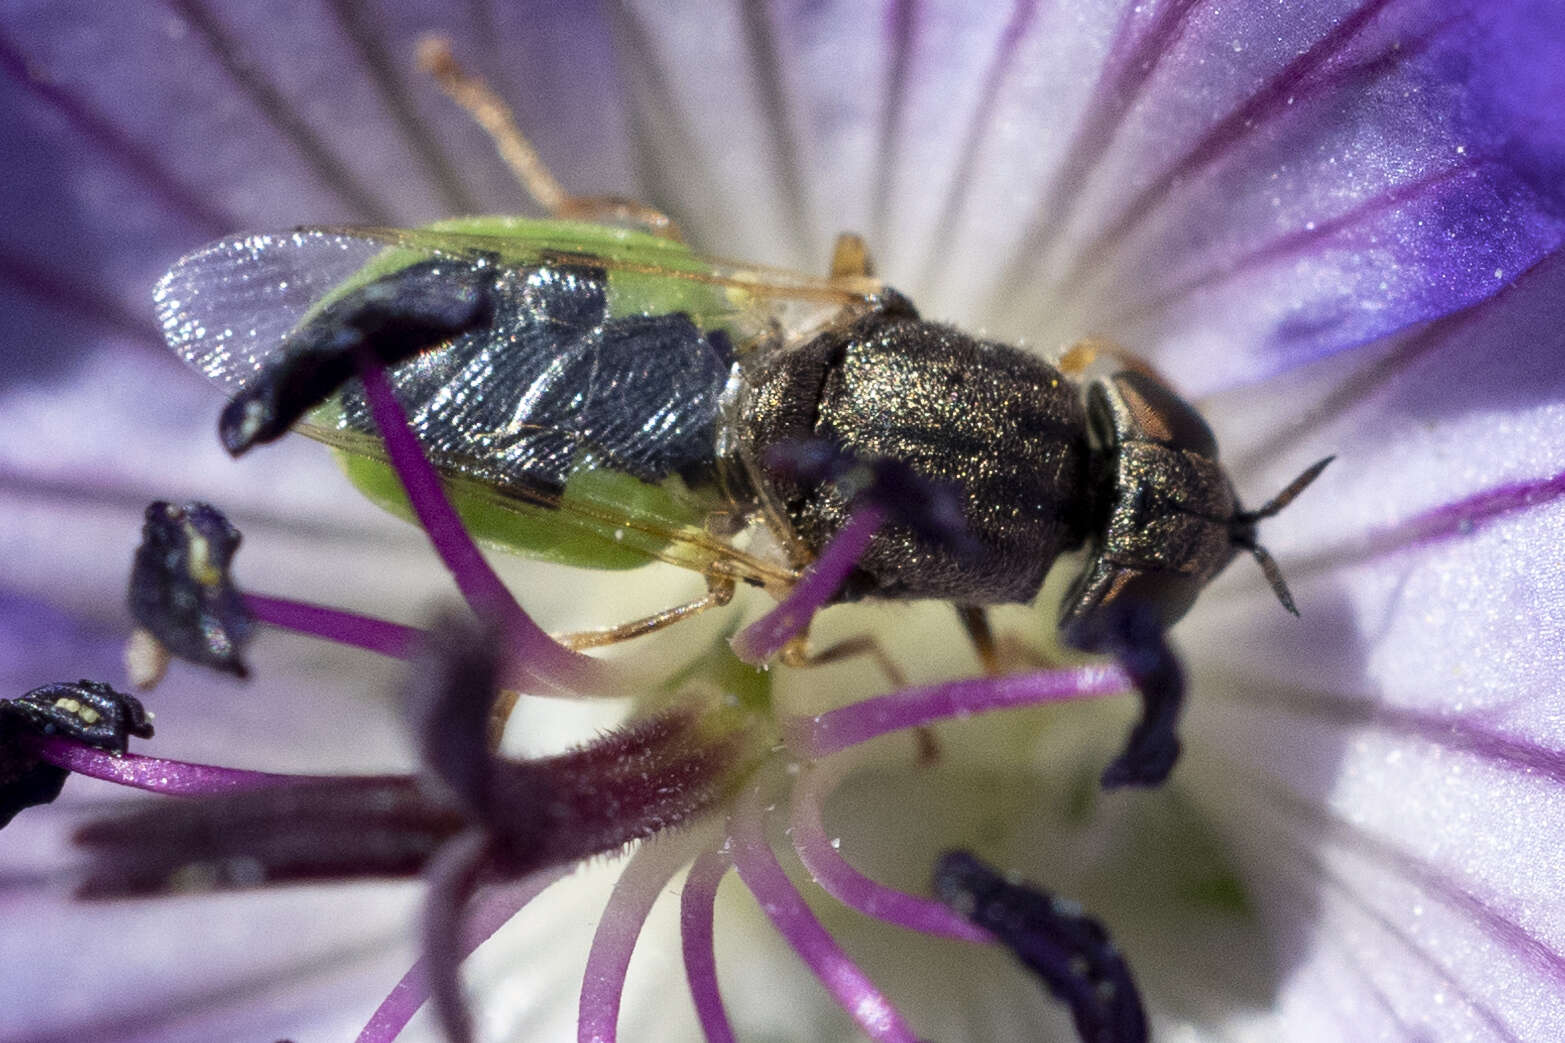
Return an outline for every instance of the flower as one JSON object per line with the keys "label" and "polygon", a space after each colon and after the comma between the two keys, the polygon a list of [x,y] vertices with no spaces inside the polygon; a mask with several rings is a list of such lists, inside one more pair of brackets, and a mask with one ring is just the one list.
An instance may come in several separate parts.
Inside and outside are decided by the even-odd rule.
{"label": "flower", "polygon": [[[1089,905],[1121,939],[1163,1031],[1302,1040],[1341,1034],[1546,1039],[1560,1035],[1559,702],[1561,421],[1559,15],[1548,4],[1373,1],[1287,11],[1275,5],[921,6],[575,11],[496,9],[471,21],[436,6],[291,5],[283,39],[272,9],[180,1],[164,12],[51,4],[16,7],[0,24],[15,170],[0,270],[13,305],[4,400],[6,695],[74,676],[111,677],[127,624],[117,607],[136,524],[148,500],[197,496],[219,502],[246,530],[241,578],[365,612],[417,612],[442,577],[417,539],[356,501],[315,447],[282,445],[232,465],[210,435],[220,400],[156,344],[145,294],[174,257],[229,230],[339,221],[414,223],[517,199],[482,135],[407,70],[414,37],[437,29],[514,102],[544,156],[576,191],[628,191],[666,206],[694,241],[716,253],[817,269],[837,228],[864,230],[885,274],[929,312],[1050,350],[1092,332],[1148,355],[1212,421],[1243,496],[1260,498],[1327,451],[1339,462],[1264,535],[1292,584],[1303,620],[1278,612],[1253,570],[1229,569],[1173,635],[1192,680],[1183,758],[1171,787],[1140,799],[1101,798],[1086,784],[1119,734],[1090,711],[941,729],[941,768],[922,774],[891,756],[846,779],[830,810],[846,856],[878,880],[921,891],[939,849],[961,842]],[[6,938],[18,1038],[340,1036],[353,1032],[413,957],[406,938],[418,888],[392,884],[90,907],[57,901],[38,885],[60,859],[61,814],[27,811],[6,829]],[[399,716],[383,700],[400,671],[314,642],[268,635],[255,646],[251,688],[185,669],[153,694],[160,754],[275,771],[395,771],[412,762]],[[1032,980],[995,958],[834,917],[831,926],[922,1032],[937,1038],[1006,1038],[1021,1018],[1059,1017]],[[846,1025],[769,932],[719,936],[722,989],[741,1028],[817,1038]],[[574,1019],[581,963],[509,954],[475,968],[485,1015],[504,1031],[548,1038]],[[570,602],[657,609],[668,597],[573,573],[566,586],[517,570],[511,582],[529,611],[565,627]],[[550,888],[518,927],[549,943],[600,908]],[[934,612],[838,609],[820,624],[945,632]],[[959,673],[948,634],[895,649],[916,677]],[[832,693],[815,674],[778,680],[799,708]],[[59,810],[111,797],[82,780],[69,784]],[[867,694],[885,686],[866,671],[829,685]],[[673,932],[651,925],[645,959],[663,958]],[[718,920],[758,917],[738,900]],[[668,656],[699,639],[669,634]]]}

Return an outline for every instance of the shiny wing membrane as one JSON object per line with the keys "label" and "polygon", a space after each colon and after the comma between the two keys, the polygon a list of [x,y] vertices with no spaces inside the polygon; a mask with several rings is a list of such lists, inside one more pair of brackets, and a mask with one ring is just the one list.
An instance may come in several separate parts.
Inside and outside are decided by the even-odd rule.
{"label": "shiny wing membrane", "polygon": [[[712,574],[785,587],[794,577],[787,565],[742,551],[707,529],[710,514],[746,510],[724,499],[701,468],[710,463],[721,394],[733,361],[765,337],[806,332],[863,303],[876,289],[699,258],[682,245],[631,230],[575,223],[486,218],[450,222],[424,229],[317,228],[230,237],[185,257],[158,283],[158,317],[171,348],[231,393],[244,388],[295,330],[335,296],[416,261],[442,260],[494,269],[495,323],[396,367],[392,379],[426,450],[448,480],[464,514],[481,538],[534,556],[596,567],[625,567],[653,557]],[[355,381],[298,428],[341,451],[351,478],[373,498],[394,510],[405,508]]]}

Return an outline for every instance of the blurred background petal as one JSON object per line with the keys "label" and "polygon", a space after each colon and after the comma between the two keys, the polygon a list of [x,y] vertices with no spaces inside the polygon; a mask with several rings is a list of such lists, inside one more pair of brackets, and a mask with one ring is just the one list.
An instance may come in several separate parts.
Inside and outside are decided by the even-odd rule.
{"label": "blurred background petal", "polygon": [[[15,0],[0,15],[0,128],[10,160],[0,251],[0,486],[0,675],[7,695],[76,675],[117,679],[124,575],[148,499],[211,498],[245,531],[241,583],[413,620],[445,581],[415,532],[360,502],[318,447],[287,443],[233,464],[213,438],[220,395],[163,350],[151,320],[150,285],[179,254],[229,231],[317,222],[415,223],[459,212],[526,208],[483,135],[411,68],[414,40],[436,30],[502,94],[570,189],[644,197],[669,209],[703,250],[821,271],[838,229],[865,231],[885,275],[928,311],[1050,350],[1088,332],[1117,336],[1205,401],[1248,504],[1259,503],[1319,455],[1340,454],[1318,485],[1264,532],[1305,612],[1286,618],[1249,562],[1238,562],[1176,635],[1194,677],[1187,759],[1171,791],[1107,804],[1083,827],[1071,783],[1123,725],[948,731],[952,770],[910,807],[906,777],[867,778],[834,805],[849,852],[887,880],[918,890],[936,849],[983,820],[1030,875],[1089,899],[1138,955],[1164,1028],[1245,1038],[1554,1039],[1565,1029],[1561,992],[1562,678],[1562,341],[1565,15],[1551,0],[1336,0],[1308,5],[1160,0],[1053,5],[1031,2],[452,4],[383,0],[184,0],[134,5]],[[0,1039],[344,1038],[406,966],[414,887],[327,889],[79,909],[38,892],[73,815],[117,793],[78,778],[53,814],[24,815],[4,835],[0,943],[13,1008]],[[179,668],[154,696],[160,753],[277,770],[385,770],[409,763],[388,663],[269,633],[254,654],[262,683],[247,687]],[[996,957],[952,981],[953,947],[835,923],[940,1038],[995,1038],[1055,1015],[1033,984]],[[752,908],[730,902],[719,952],[742,1027],[823,1038],[845,1030]],[[476,963],[497,1023],[550,1034],[570,1024],[576,972],[518,973],[552,920]],[[609,581],[528,584],[546,620],[603,605]],[[627,1018],[668,1001],[669,948],[654,946],[633,971]],[[586,941],[608,870],[556,905]],[[915,669],[963,669],[946,633],[908,651]]]}

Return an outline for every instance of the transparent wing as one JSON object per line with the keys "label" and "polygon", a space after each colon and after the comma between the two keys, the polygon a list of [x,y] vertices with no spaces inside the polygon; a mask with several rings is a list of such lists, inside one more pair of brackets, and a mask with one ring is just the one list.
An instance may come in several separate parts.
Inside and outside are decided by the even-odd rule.
{"label": "transparent wing", "polygon": [[[872,286],[850,289],[821,279],[701,259],[679,244],[593,227],[520,221],[503,236],[447,230],[309,228],[282,233],[230,237],[183,258],[158,285],[156,301],[165,336],[179,355],[233,393],[247,386],[305,322],[326,321],[323,303],[416,261],[442,260],[492,271],[495,321],[396,367],[391,376],[411,422],[435,465],[474,497],[520,513],[551,511],[553,521],[655,558],[774,586],[786,584],[793,570],[782,562],[753,558],[705,532],[701,521],[715,510],[748,511],[699,486],[712,462],[720,402],[735,356],[764,336],[810,328],[870,299]],[[299,426],[303,432],[362,459],[379,458],[378,441],[357,381]],[[690,494],[667,501],[644,494],[665,485]],[[643,487],[603,484],[605,476],[632,478]]]}
{"label": "transparent wing", "polygon": [[827,322],[843,309],[861,306],[882,289],[870,279],[849,285],[792,272],[699,257],[680,244],[621,229],[554,222],[483,218],[493,235],[459,230],[467,221],[423,229],[309,227],[274,233],[233,235],[185,256],[159,281],[154,294],[157,317],[169,346],[189,363],[231,391],[244,386],[297,326],[322,302],[369,277],[415,260],[448,258],[524,270],[560,263],[599,266],[612,274],[611,310],[618,315],[687,312],[704,326],[729,329],[740,351],[757,336],[774,329],[806,330]]}
{"label": "transparent wing", "polygon": [[312,307],[360,271],[386,248],[375,238],[320,229],[300,229],[292,232],[231,236],[184,256],[158,283],[153,294],[157,317],[169,346],[186,361],[231,392],[243,388],[260,370],[264,360],[275,353]]}

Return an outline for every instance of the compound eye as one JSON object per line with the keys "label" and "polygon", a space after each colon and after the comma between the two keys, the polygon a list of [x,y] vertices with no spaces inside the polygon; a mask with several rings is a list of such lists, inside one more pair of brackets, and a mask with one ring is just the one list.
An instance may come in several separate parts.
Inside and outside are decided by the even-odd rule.
{"label": "compound eye", "polygon": [[1215,437],[1210,428],[1196,410],[1165,385],[1149,375],[1129,370],[1116,373],[1109,379],[1118,397],[1120,440],[1132,440],[1129,431],[1139,432],[1139,440],[1158,442],[1175,449],[1189,451],[1209,459],[1216,459],[1218,451]]}

